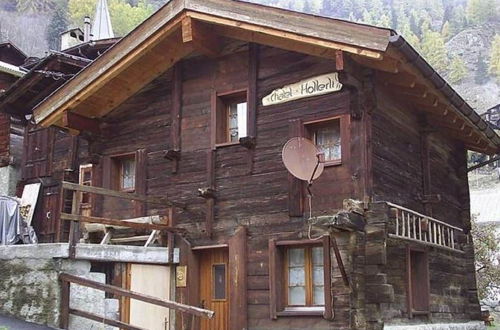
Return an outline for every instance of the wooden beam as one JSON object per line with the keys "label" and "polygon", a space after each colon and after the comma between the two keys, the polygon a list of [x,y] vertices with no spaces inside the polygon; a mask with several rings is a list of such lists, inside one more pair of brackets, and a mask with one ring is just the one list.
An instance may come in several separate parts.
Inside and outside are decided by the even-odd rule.
{"label": "wooden beam", "polygon": [[59,278],[61,281],[73,283],[83,286],[88,287],[107,292],[120,296],[124,296],[133,299],[146,302],[154,305],[172,309],[200,317],[211,319],[216,314],[212,311],[167,300],[162,299],[136,292],[124,289],[119,287],[90,280],[69,274],[65,273],[60,273]]}
{"label": "wooden beam", "polygon": [[171,128],[171,137],[172,148],[170,154],[171,158],[168,158],[168,151],[165,156],[173,162],[172,167],[172,173],[177,173],[181,153],[180,152],[181,128],[182,95],[182,63],[177,63],[173,69],[173,79],[172,102],[171,119],[172,123]]}
{"label": "wooden beam", "polygon": [[103,188],[81,185],[65,181],[63,181],[62,184],[63,189],[85,192],[107,196],[112,197],[120,198],[129,200],[133,200],[145,202],[153,204],[157,204],[171,206],[169,207],[175,206],[183,208],[186,208],[186,204],[169,201],[164,197],[155,197],[139,195],[132,193],[122,192]]}
{"label": "wooden beam", "polygon": [[75,214],[61,213],[60,219],[69,221],[73,221],[89,223],[96,223],[104,225],[135,229],[140,230],[155,230],[175,232],[184,232],[185,230],[181,228],[172,227],[168,225],[164,224],[160,224],[140,223],[114,219],[97,217],[90,216],[86,216]]}
{"label": "wooden beam", "polygon": [[418,84],[417,84],[413,87],[409,87],[399,86],[391,84],[391,82],[386,82],[385,81],[384,86],[387,91],[392,92],[396,91],[403,94],[410,95],[416,97],[425,97],[428,95],[428,91],[426,87],[422,85]]}
{"label": "wooden beam", "polygon": [[65,111],[63,115],[63,119],[62,119],[64,127],[82,132],[88,132],[96,134],[100,134],[100,122],[99,120],[86,117],[73,113],[69,111]]}
{"label": "wooden beam", "polygon": [[378,80],[389,84],[389,83],[393,85],[406,87],[410,87],[412,88],[416,86],[417,80],[416,76],[412,74],[402,71],[396,74],[384,72],[377,72],[376,76]]}
{"label": "wooden beam", "polygon": [[269,45],[270,46],[307,53],[313,55],[322,56],[319,54],[330,54],[330,58],[335,59],[335,51],[340,50],[349,53],[365,56],[376,59],[382,59],[384,53],[363,48],[320,39],[285,31],[260,26],[248,23],[243,23],[224,18],[211,16],[212,15],[196,12],[188,12],[187,16],[216,25],[215,29],[219,35],[241,40]]}
{"label": "wooden beam", "polygon": [[191,44],[199,51],[203,54],[210,57],[215,57],[219,56],[222,47],[220,38],[212,31],[210,31],[206,23],[201,22],[193,19],[187,15],[182,21],[182,41],[185,43]]}
{"label": "wooden beam", "polygon": [[376,70],[394,74],[400,72],[401,63],[397,60],[385,57],[381,60],[372,60],[365,57],[356,55],[352,55],[351,57],[354,61],[363,66]]}

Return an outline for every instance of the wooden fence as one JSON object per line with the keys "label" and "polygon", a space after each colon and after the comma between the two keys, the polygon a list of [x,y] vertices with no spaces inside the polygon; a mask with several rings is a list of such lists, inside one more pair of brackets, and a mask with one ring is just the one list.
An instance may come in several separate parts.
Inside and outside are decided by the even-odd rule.
{"label": "wooden fence", "polygon": [[424,244],[455,251],[461,251],[457,242],[457,233],[463,232],[463,230],[459,228],[436,219],[398,205],[391,203],[387,203],[391,208],[395,210],[395,220],[394,233],[390,233],[389,236],[407,240],[419,242]]}
{"label": "wooden fence", "polygon": [[[60,329],[68,329],[69,323],[69,315],[71,314],[92,320],[122,329],[129,330],[148,330],[117,320],[111,319],[98,315],[80,310],[70,308],[70,293],[71,283],[107,292],[116,295],[138,300],[158,306],[168,308],[192,315],[193,319],[197,317],[202,317],[210,319],[214,316],[215,312],[208,310],[154,297],[125,289],[115,286],[101,283],[65,273],[60,273],[59,278],[61,285]],[[193,326],[197,323],[192,320],[191,323]]]}

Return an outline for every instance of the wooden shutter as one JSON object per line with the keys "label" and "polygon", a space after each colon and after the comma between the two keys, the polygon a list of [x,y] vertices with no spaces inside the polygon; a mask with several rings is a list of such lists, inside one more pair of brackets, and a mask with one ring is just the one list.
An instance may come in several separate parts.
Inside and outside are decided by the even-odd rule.
{"label": "wooden shutter", "polygon": [[[288,175],[289,191],[289,216],[294,217],[299,217],[303,216],[304,212],[304,182],[301,180],[296,178],[289,173]],[[303,126],[302,122],[298,119],[289,121],[289,138],[298,137],[303,136]]]}
{"label": "wooden shutter", "polygon": [[[135,184],[135,192],[139,195],[147,195],[147,154],[145,149],[140,149],[136,151],[135,158],[136,163]],[[138,201],[134,201],[135,215],[138,217],[146,215],[146,204]]]}
{"label": "wooden shutter", "polygon": [[282,296],[283,286],[283,255],[276,243],[278,241],[275,239],[271,239],[269,242],[269,277],[270,299],[270,319],[277,319],[277,313],[283,309],[283,300]]}
{"label": "wooden shutter", "polygon": [[229,271],[230,285],[229,292],[230,302],[229,325],[230,329],[239,330],[247,329],[247,266],[247,234],[246,227],[239,227],[236,232],[229,240]]}
{"label": "wooden shutter", "polygon": [[332,274],[331,251],[330,239],[329,235],[325,235],[322,240],[323,244],[324,270],[324,277],[325,305],[324,318],[330,320],[334,319],[333,304],[333,299],[331,283],[332,283],[332,279],[331,274]]}
{"label": "wooden shutter", "polygon": [[24,164],[22,174],[24,180],[32,178],[50,176],[52,167],[52,152],[54,140],[54,128],[30,129],[28,127],[28,131],[25,136],[24,147],[25,152],[24,159]]}

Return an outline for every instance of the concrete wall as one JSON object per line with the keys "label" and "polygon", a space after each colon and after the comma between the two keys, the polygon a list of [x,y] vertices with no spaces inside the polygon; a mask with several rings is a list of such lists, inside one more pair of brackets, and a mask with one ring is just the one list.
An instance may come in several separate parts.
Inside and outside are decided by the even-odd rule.
{"label": "concrete wall", "polygon": [[19,178],[19,169],[11,165],[7,165],[9,166],[0,167],[0,195],[7,195],[14,196],[16,192],[16,185]]}
{"label": "concrete wall", "polygon": [[[23,246],[22,253],[10,253],[0,250],[0,313],[6,314],[35,323],[58,327],[59,323],[60,291],[58,277],[59,273],[64,272],[101,282],[105,282],[104,273],[90,273],[90,262],[82,260],[71,260],[58,257],[64,252],[60,245],[54,245],[50,248],[33,246],[29,249]],[[115,318],[118,314],[118,302],[114,299],[105,299],[104,292],[79,286],[72,285],[71,292],[70,307],[101,315],[106,311],[106,316]],[[76,330],[101,329],[115,329],[110,327],[106,327],[101,323],[70,316],[70,329]],[[16,250],[16,247],[1,247],[2,250]]]}

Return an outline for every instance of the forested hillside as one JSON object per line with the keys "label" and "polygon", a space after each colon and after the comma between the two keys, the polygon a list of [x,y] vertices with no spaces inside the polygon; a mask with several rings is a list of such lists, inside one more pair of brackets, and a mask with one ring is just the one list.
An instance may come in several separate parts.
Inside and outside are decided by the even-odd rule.
{"label": "forested hillside", "polygon": [[[500,102],[500,6],[500,0],[247,0],[252,2],[325,16],[339,18],[392,28],[401,34],[451,83],[461,92],[471,104],[481,111]],[[49,49],[58,49],[58,34],[70,27],[80,26],[85,15],[93,16],[97,0],[0,0],[0,40],[10,39],[30,55],[41,56]],[[121,36],[126,34],[168,0],[108,0],[115,35]]]}

